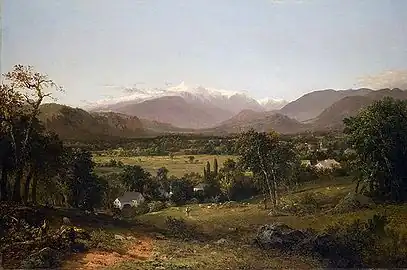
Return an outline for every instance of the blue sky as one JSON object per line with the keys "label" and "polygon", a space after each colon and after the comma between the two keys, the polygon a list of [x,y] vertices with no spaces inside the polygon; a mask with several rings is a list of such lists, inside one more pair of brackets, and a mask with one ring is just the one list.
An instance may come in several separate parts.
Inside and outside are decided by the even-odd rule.
{"label": "blue sky", "polygon": [[255,98],[271,97],[292,100],[311,90],[330,88],[352,88],[362,77],[379,75],[391,71],[404,75],[407,68],[407,1],[399,0],[289,0],[285,1],[261,0],[144,0],[4,0],[2,8],[3,47],[2,56],[2,72],[7,71],[16,63],[33,65],[37,70],[47,73],[65,88],[66,92],[59,101],[72,105],[81,105],[83,100],[92,101],[123,94],[120,90],[103,86],[108,85],[124,86],[142,82],[144,87],[163,87],[167,81],[176,84],[184,81],[189,84],[234,90],[246,90]]}

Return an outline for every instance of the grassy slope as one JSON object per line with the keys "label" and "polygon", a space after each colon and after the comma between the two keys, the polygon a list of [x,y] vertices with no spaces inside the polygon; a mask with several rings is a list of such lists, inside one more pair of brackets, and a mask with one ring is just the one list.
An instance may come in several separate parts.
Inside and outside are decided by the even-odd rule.
{"label": "grassy slope", "polygon": [[[195,159],[195,163],[189,163],[188,155],[181,155],[179,156],[174,156],[172,160],[169,156],[151,156],[129,157],[98,156],[93,157],[96,163],[107,163],[110,159],[114,159],[118,161],[122,161],[124,164],[133,165],[139,165],[141,166],[154,175],[155,175],[158,168],[162,167],[166,167],[169,171],[169,175],[173,175],[179,177],[183,176],[186,173],[196,172],[202,175],[204,166],[206,166],[207,161],[209,161],[213,169],[213,162],[215,157],[218,161],[220,167],[226,159],[231,158],[236,158],[233,156],[228,156],[224,155],[220,156],[212,155],[194,155]],[[96,172],[101,174],[113,172],[120,172],[120,168],[115,168],[107,167],[99,168],[96,168]]]}
{"label": "grassy slope", "polygon": [[[141,222],[166,229],[165,220],[167,216],[184,218],[188,224],[196,226],[208,236],[210,240],[202,243],[198,242],[185,242],[174,239],[161,240],[157,241],[155,250],[161,260],[159,264],[155,261],[139,262],[128,262],[117,265],[113,269],[157,269],[154,267],[165,267],[161,269],[257,269],[290,268],[302,269],[318,267],[318,263],[308,258],[295,257],[273,251],[267,253],[249,245],[259,225],[275,222],[283,222],[295,228],[313,228],[317,230],[323,230],[330,225],[340,222],[350,222],[358,218],[365,219],[370,218],[374,213],[386,211],[390,218],[390,226],[407,233],[407,206],[379,206],[375,209],[358,211],[344,214],[329,214],[323,210],[314,214],[294,215],[275,217],[268,215],[268,211],[264,210],[262,205],[255,200],[247,205],[241,204],[230,206],[192,205],[191,217],[185,217],[184,208],[173,207],[159,212],[147,214],[138,218]],[[310,184],[297,191],[285,195],[282,199],[295,201],[307,194],[324,194],[325,200],[322,207],[335,205],[345,195],[355,187],[346,178],[338,181]],[[227,239],[228,243],[224,245],[218,245],[213,242],[221,238]]]}

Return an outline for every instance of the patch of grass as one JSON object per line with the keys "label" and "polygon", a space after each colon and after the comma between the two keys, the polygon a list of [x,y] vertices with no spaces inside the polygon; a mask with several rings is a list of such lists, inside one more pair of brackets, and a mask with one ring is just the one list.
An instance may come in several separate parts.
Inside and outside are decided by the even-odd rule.
{"label": "patch of grass", "polygon": [[112,252],[116,252],[120,254],[126,254],[126,248],[123,242],[124,241],[117,240],[114,238],[114,234],[110,232],[105,231],[101,229],[97,229],[99,230],[95,230],[90,233],[91,237],[91,239],[87,241],[84,242],[85,246],[89,249],[96,249],[101,251]]}
{"label": "patch of grass", "polygon": [[[236,160],[236,156],[220,155],[196,155],[193,163],[189,162],[189,155],[180,155],[172,157],[172,159],[168,156],[144,156],[126,157],[104,156],[94,156],[93,160],[97,163],[107,163],[112,159],[123,162],[126,165],[139,165],[155,176],[157,170],[162,167],[166,167],[169,171],[169,176],[173,175],[177,177],[182,177],[184,174],[193,172],[201,174],[203,173],[203,169],[207,162],[209,161],[213,169],[214,158],[218,159],[218,164],[221,166],[225,160],[231,158]],[[99,168],[95,169],[97,173],[104,174],[102,173],[120,172],[120,168],[107,167]]]}
{"label": "patch of grass", "polygon": [[264,252],[248,245],[242,245],[231,242],[224,245],[218,245],[214,243],[198,243],[172,240],[170,241],[160,241],[155,243],[156,248],[154,258],[148,261],[143,262],[137,261],[129,261],[115,266],[109,269],[143,269],[147,270],[154,269],[195,269],[199,270],[202,269],[215,270],[220,269],[224,270],[229,269],[280,269],[284,268],[301,269],[312,269],[317,266],[317,262],[300,257],[293,257],[276,252]]}

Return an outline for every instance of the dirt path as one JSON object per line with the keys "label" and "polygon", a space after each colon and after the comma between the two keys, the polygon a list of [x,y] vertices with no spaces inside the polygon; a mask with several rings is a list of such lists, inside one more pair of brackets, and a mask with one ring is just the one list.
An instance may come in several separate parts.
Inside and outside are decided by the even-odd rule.
{"label": "dirt path", "polygon": [[102,269],[106,267],[114,265],[124,261],[133,260],[145,260],[149,259],[152,255],[153,244],[152,243],[152,239],[144,236],[139,236],[135,239],[128,242],[128,249],[126,254],[122,255],[116,252],[90,251],[86,253],[76,255],[64,265],[63,269],[69,270],[74,269],[80,269],[84,270],[91,269]]}

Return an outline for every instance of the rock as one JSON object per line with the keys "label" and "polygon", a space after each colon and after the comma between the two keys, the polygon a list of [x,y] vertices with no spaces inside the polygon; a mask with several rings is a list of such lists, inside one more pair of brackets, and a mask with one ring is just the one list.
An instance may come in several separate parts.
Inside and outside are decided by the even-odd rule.
{"label": "rock", "polygon": [[370,209],[375,207],[375,204],[371,198],[366,196],[365,195],[353,192],[351,192],[343,198],[333,210],[334,213],[344,213],[354,211],[360,209],[370,208]]}
{"label": "rock", "polygon": [[22,262],[22,268],[25,269],[41,268],[42,269],[49,269],[59,267],[60,263],[59,253],[55,250],[51,248],[47,247],[45,248],[44,248],[39,251],[32,254],[26,259]]}
{"label": "rock", "polygon": [[223,238],[220,239],[214,243],[220,245],[228,243],[227,242],[227,240]]}
{"label": "rock", "polygon": [[295,245],[302,241],[309,236],[308,232],[293,229],[288,226],[284,224],[278,223],[266,225],[260,227],[255,238],[255,242],[263,248],[268,249],[272,248],[287,249],[294,249]]}
{"label": "rock", "polygon": [[137,239],[136,238],[132,236],[128,236],[127,235],[126,240],[132,241]]}
{"label": "rock", "polygon": [[114,236],[115,240],[117,240],[121,241],[125,240],[125,237],[121,235],[115,234]]}
{"label": "rock", "polygon": [[62,221],[63,225],[71,226],[70,225],[72,224],[69,218],[67,217],[63,217]]}

